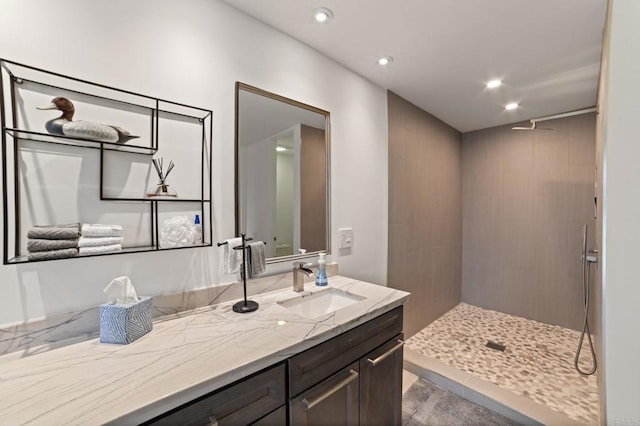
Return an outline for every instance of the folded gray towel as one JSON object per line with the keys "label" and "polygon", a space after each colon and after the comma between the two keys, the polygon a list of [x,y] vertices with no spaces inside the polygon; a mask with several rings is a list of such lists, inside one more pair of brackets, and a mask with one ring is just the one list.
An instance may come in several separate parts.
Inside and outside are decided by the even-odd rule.
{"label": "folded gray towel", "polygon": [[249,277],[252,278],[259,275],[263,274],[266,269],[265,243],[261,241],[256,241],[248,244],[249,248],[248,253],[250,260],[248,264],[249,268]]}
{"label": "folded gray towel", "polygon": [[43,260],[60,259],[76,257],[78,256],[78,248],[69,248],[67,249],[55,250],[39,252],[28,253],[28,260],[32,261],[39,260]]}
{"label": "folded gray towel", "polygon": [[78,247],[78,239],[60,240],[38,239],[28,239],[27,244],[27,252],[39,252],[72,248]]}
{"label": "folded gray towel", "polygon": [[75,223],[73,224],[56,225],[46,226],[36,226],[28,231],[27,237],[31,239],[65,240],[76,239],[80,236],[80,223]]}

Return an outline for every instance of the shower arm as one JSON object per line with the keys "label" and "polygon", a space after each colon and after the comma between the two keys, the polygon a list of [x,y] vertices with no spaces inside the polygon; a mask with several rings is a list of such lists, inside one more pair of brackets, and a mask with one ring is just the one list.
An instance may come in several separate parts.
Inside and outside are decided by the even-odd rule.
{"label": "shower arm", "polygon": [[536,118],[528,120],[533,124],[544,121],[567,117],[595,112],[598,113],[598,106],[596,106],[579,110],[572,111]]}

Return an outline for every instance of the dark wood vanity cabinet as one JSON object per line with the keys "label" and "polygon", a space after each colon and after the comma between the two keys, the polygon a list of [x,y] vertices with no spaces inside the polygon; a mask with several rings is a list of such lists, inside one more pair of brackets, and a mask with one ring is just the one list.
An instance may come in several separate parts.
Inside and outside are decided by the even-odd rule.
{"label": "dark wood vanity cabinet", "polygon": [[292,426],[305,425],[349,425],[401,425],[402,367],[402,328],[403,310],[401,306],[292,357],[281,363],[175,409],[146,423],[157,425],[242,425],[279,426],[288,424]]}
{"label": "dark wood vanity cabinet", "polygon": [[289,359],[288,364],[290,426],[304,425],[401,425],[402,367],[402,306]]}

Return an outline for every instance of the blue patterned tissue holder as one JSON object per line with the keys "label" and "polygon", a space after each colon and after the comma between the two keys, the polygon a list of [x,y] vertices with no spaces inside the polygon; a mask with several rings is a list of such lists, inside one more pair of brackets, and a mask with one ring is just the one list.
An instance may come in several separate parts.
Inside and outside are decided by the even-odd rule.
{"label": "blue patterned tissue holder", "polygon": [[152,297],[140,297],[140,301],[136,303],[126,304],[101,304],[99,308],[100,316],[100,342],[105,343],[128,344],[136,340],[151,331],[153,326],[151,313],[152,311]]}

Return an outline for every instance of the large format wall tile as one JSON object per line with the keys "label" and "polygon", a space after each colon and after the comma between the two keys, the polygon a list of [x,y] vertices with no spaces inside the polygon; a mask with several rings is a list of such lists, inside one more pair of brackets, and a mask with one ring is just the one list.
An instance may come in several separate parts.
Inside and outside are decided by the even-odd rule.
{"label": "large format wall tile", "polygon": [[[588,224],[593,235],[595,160],[595,115],[589,114],[548,121],[540,124],[554,130],[514,131],[509,125],[463,134],[463,245],[462,300],[468,303],[553,324],[576,329],[582,326],[582,265],[580,260],[583,224]],[[594,246],[592,237],[589,246]]]}
{"label": "large format wall tile", "polygon": [[388,92],[389,170],[389,237],[388,260],[388,286],[412,292],[411,300],[405,305],[405,334],[412,335],[457,304],[461,299],[462,253],[462,140],[459,132],[393,93]]}

